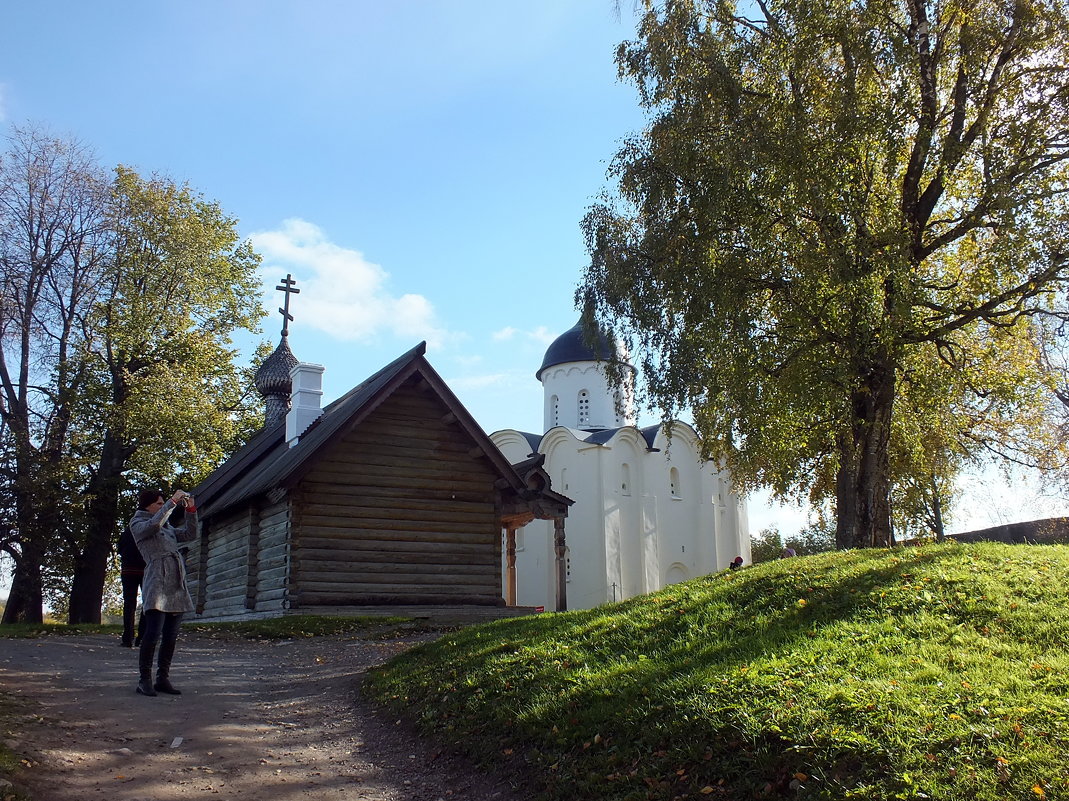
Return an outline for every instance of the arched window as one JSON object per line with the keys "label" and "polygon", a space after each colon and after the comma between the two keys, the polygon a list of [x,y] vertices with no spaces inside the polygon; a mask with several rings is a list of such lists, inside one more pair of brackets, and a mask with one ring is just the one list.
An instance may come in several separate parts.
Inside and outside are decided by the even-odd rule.
{"label": "arched window", "polygon": [[621,466],[621,494],[626,496],[631,494],[631,484],[630,467],[628,463],[623,463]]}
{"label": "arched window", "polygon": [[551,396],[552,420],[552,425],[556,426],[560,425],[559,405],[559,397],[556,395]]}
{"label": "arched window", "polygon": [[584,389],[579,392],[578,399],[578,422],[580,426],[586,425],[590,425],[590,396],[588,391]]}
{"label": "arched window", "polygon": [[670,478],[670,493],[673,498],[681,498],[680,487],[680,478],[678,469],[673,466],[670,470],[669,480]]}
{"label": "arched window", "polygon": [[567,468],[562,468],[561,472],[560,481],[560,485],[562,488],[562,492],[569,490],[567,474]]}

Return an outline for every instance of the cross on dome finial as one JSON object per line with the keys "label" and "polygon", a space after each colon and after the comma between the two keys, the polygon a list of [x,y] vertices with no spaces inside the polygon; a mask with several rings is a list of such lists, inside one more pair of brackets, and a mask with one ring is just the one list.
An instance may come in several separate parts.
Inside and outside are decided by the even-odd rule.
{"label": "cross on dome finial", "polygon": [[276,290],[284,292],[284,307],[279,308],[279,312],[283,317],[283,326],[281,334],[284,338],[288,336],[288,323],[294,319],[289,312],[290,294],[299,294],[301,290],[295,287],[296,281],[292,279],[291,274],[287,274],[286,278],[282,280],[281,285],[276,286]]}

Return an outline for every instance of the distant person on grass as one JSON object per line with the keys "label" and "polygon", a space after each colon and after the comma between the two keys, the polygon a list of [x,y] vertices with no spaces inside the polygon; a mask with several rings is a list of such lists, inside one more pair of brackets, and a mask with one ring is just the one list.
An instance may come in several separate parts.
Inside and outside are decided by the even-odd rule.
{"label": "distant person on grass", "polygon": [[[138,508],[130,522],[129,527],[139,550],[146,563],[142,592],[142,603],[145,622],[139,653],[140,678],[136,690],[138,694],[155,697],[159,692],[176,695],[181,693],[169,682],[169,672],[183,614],[194,609],[186,584],[185,564],[178,544],[196,539],[197,525],[196,510],[192,496],[179,490],[167,501],[158,489],[145,489],[138,494]],[[185,513],[182,523],[177,526],[168,525],[172,514],[180,505]],[[152,682],[152,664],[158,640],[160,644],[156,681]]]}
{"label": "distant person on grass", "polygon": [[137,620],[136,635],[134,622],[139,589],[142,585],[145,568],[145,561],[142,557],[128,525],[118,540],[117,549],[120,561],[120,574],[123,597],[123,631],[121,641],[122,647],[130,648],[136,646],[140,646],[144,629],[144,614]]}

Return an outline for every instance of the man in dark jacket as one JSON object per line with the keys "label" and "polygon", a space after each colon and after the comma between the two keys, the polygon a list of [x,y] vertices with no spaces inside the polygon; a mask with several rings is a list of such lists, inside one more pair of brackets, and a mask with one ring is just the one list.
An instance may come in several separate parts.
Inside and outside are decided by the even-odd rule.
{"label": "man in dark jacket", "polygon": [[143,614],[138,621],[136,639],[134,632],[134,619],[136,611],[138,592],[142,585],[146,564],[128,527],[126,527],[119,539],[117,548],[120,560],[120,572],[123,596],[123,630],[121,646],[131,648],[140,645],[143,632],[144,618]]}

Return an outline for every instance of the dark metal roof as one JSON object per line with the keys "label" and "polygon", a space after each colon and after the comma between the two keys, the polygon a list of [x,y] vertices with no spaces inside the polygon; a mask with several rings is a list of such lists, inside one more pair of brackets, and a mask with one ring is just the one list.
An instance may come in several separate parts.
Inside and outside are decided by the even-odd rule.
{"label": "dark metal roof", "polygon": [[215,505],[215,500],[231,486],[248,473],[269,454],[276,450],[278,444],[284,440],[285,432],[284,421],[261,429],[247,443],[212,473],[192,491],[199,507],[203,510]]}
{"label": "dark metal roof", "polygon": [[536,373],[536,379],[541,380],[542,373],[550,367],[572,362],[618,360],[627,364],[625,356],[609,339],[604,332],[599,331],[597,340],[592,348],[587,339],[581,319],[575,326],[562,334],[550,345],[546,352],[542,365]]}
{"label": "dark metal roof", "polygon": [[543,436],[544,435],[525,432],[517,432],[526,439],[531,449],[532,454],[536,453]]}
{"label": "dark metal roof", "polygon": [[[619,432],[632,426],[613,428],[586,430],[569,428],[567,429],[577,440],[593,444],[602,445],[606,444]],[[653,450],[656,437],[661,428],[659,424],[636,429],[646,442],[648,449]],[[520,431],[518,433],[526,439],[530,445],[533,453],[538,451],[545,434],[540,435]]]}
{"label": "dark metal roof", "polygon": [[320,450],[338,437],[344,435],[363,420],[411,376],[417,373],[434,389],[461,425],[482,449],[507,484],[519,490],[523,489],[523,481],[424,357],[426,346],[424,341],[324,408],[322,415],[302,435],[293,448],[285,440],[285,424],[263,430],[206,480],[198,490],[198,504],[205,519],[276,488],[293,486],[312,468]]}

